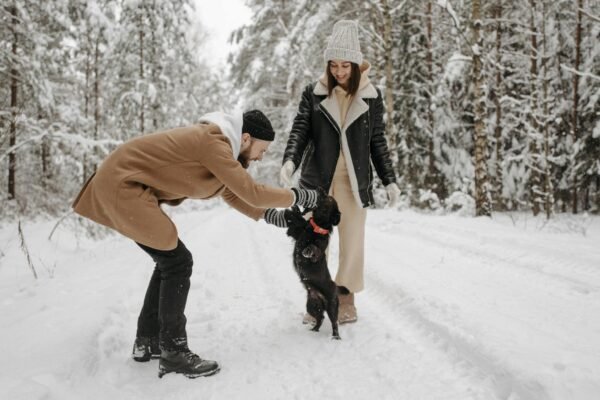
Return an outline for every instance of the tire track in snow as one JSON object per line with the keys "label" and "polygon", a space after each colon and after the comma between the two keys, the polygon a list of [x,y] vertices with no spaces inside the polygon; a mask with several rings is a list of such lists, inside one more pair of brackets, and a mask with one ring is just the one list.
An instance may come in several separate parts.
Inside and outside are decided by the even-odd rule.
{"label": "tire track in snow", "polygon": [[459,370],[463,371],[464,375],[476,382],[481,386],[492,386],[494,395],[498,399],[546,400],[548,397],[543,387],[538,382],[525,380],[519,377],[506,366],[489,354],[474,341],[466,337],[455,334],[447,326],[438,323],[426,317],[414,300],[400,286],[374,274],[369,275],[369,285],[373,289],[369,291],[370,307],[400,320],[400,325],[406,328],[400,334],[401,338],[411,344],[423,344],[427,347],[432,347],[446,355]]}
{"label": "tire track in snow", "polygon": [[[585,343],[593,343],[594,311],[599,309],[593,291],[589,295],[570,289],[569,283],[528,270],[519,273],[522,269],[517,266],[509,267],[489,259],[486,252],[466,252],[451,235],[431,230],[424,234],[425,228],[411,228],[409,232],[395,225],[391,232],[386,229],[398,220],[391,219],[379,224],[369,224],[367,236],[371,263],[398,265],[398,272],[392,268],[367,268],[367,288],[373,286],[377,295],[383,299],[389,293],[400,290],[411,299],[410,312],[405,310],[400,313],[411,320],[444,349],[449,348],[459,356],[452,356],[458,360],[468,360],[472,366],[481,361],[485,374],[490,373],[499,393],[504,393],[513,385],[517,385],[517,395],[545,399],[549,390],[569,383],[549,379],[547,373],[562,365],[563,354],[553,352],[553,348],[571,348],[581,354],[595,348]],[[593,369],[593,355],[571,363],[568,368],[588,376]],[[397,300],[387,304],[392,313],[401,302]],[[473,237],[471,243],[477,243],[477,238]],[[539,340],[529,341],[537,336]]]}
{"label": "tire track in snow", "polygon": [[[447,226],[438,222],[439,217],[429,217],[425,215],[419,218],[418,223],[409,218],[404,218],[400,221],[394,221],[389,224],[402,229],[409,223],[415,230],[441,233],[454,238],[461,237],[468,237],[473,242],[482,242],[487,245],[491,245],[503,250],[517,246],[528,249],[522,254],[536,253],[536,258],[545,257],[549,262],[549,266],[557,258],[562,259],[568,266],[572,266],[576,269],[568,272],[583,272],[590,275],[585,277],[586,282],[590,277],[600,279],[600,252],[592,253],[587,252],[590,246],[583,244],[579,241],[580,235],[572,232],[560,235],[565,238],[565,245],[557,247],[541,245],[540,236],[550,237],[554,236],[539,229],[533,232],[529,232],[508,227],[500,223],[496,224],[501,236],[496,233],[489,234],[483,226],[476,230],[471,227],[458,224],[454,220],[452,226],[454,230],[451,236],[447,234]],[[478,221],[465,221],[471,223]]]}
{"label": "tire track in snow", "polygon": [[[439,362],[438,354],[423,354],[408,347],[406,342],[397,340],[401,326],[392,324],[387,320],[361,319],[361,324],[340,326],[340,333],[342,337],[341,345],[352,359],[360,359],[368,365],[371,370],[365,373],[365,377],[370,377],[378,382],[365,395],[383,399],[398,399],[396,398],[459,400],[476,399],[489,400],[489,391],[482,388],[472,388],[470,384],[464,383],[465,379],[451,371],[451,363]],[[281,267],[273,264],[273,259],[281,260],[284,256],[286,260],[283,273],[275,274],[278,279],[266,281],[271,284],[284,281],[285,290],[300,293],[299,300],[294,305],[286,304],[286,308],[300,310],[297,318],[293,319],[291,329],[309,339],[316,337],[322,341],[324,333],[330,336],[330,324],[327,317],[319,333],[315,334],[299,324],[304,308],[304,290],[292,267],[292,251],[291,240],[284,234],[285,230],[269,228],[255,232],[252,260],[257,261],[262,274],[274,276],[271,269]],[[333,360],[333,364],[338,365],[341,371],[348,367],[348,362],[335,351],[339,343],[323,341],[316,346],[312,339],[306,342],[307,349],[314,348],[321,352],[331,353],[338,361]],[[322,369],[315,366],[310,373],[310,382],[317,382],[323,380]],[[405,368],[400,371],[390,366],[396,362],[396,357],[403,357],[406,362]],[[278,238],[274,244],[263,240],[269,235],[282,235],[285,240]],[[431,387],[426,396],[422,395],[423,387]],[[278,291],[269,288],[268,292],[273,293]],[[337,245],[337,240],[332,240],[332,245]],[[333,253],[337,253],[337,249],[330,249]],[[276,251],[274,247],[283,247]],[[400,395],[404,390],[407,395]],[[439,379],[442,374],[445,379]],[[325,387],[328,382],[322,382]],[[365,398],[358,396],[354,398]]]}
{"label": "tire track in snow", "polygon": [[[443,226],[435,225],[426,229],[421,226],[417,229],[421,232],[435,232],[441,234],[446,238],[456,239],[461,238],[469,238],[468,243],[483,242],[488,249],[495,254],[506,254],[505,258],[511,262],[515,259],[520,266],[532,268],[526,263],[519,259],[523,257],[527,258],[531,254],[535,254],[535,261],[538,265],[542,260],[542,266],[533,269],[538,272],[544,273],[560,279],[565,279],[576,284],[586,284],[591,281],[595,282],[596,289],[600,289],[600,252],[589,252],[589,246],[576,241],[568,240],[580,237],[576,235],[564,235],[566,242],[564,246],[548,246],[540,245],[540,239],[536,234],[543,235],[542,231],[530,233],[521,231],[513,232],[519,236],[501,235],[490,235],[483,229],[475,231],[471,229],[454,225],[455,232],[451,236]],[[505,250],[517,247],[522,251],[510,258]],[[558,269],[557,272],[544,271],[544,267]],[[580,279],[571,278],[573,274],[581,275]],[[563,275],[561,271],[568,271],[569,275]]]}
{"label": "tire track in snow", "polygon": [[[234,265],[219,265],[217,276],[211,275],[210,280],[214,282],[234,279],[239,281],[239,307],[229,306],[222,310],[228,314],[224,326],[216,327],[212,333],[226,341],[239,343],[243,346],[235,352],[218,343],[213,350],[224,364],[222,375],[240,381],[242,386],[251,385],[247,390],[248,394],[262,391],[274,398],[296,393],[294,398],[329,397],[353,399],[365,398],[370,395],[382,399],[406,398],[428,400],[489,400],[489,391],[478,388],[471,388],[469,382],[452,370],[453,365],[434,354],[418,352],[397,339],[400,327],[389,325],[383,329],[379,322],[368,318],[361,320],[361,324],[341,326],[340,331],[343,341],[330,341],[331,330],[328,319],[318,333],[312,332],[300,322],[305,302],[305,292],[293,269],[291,240],[285,235],[285,230],[245,220],[233,221],[236,217],[223,215],[209,229],[215,238],[226,238],[229,227],[235,226],[237,237],[247,237],[246,242],[236,245],[236,254],[227,253],[221,257]],[[407,362],[398,370],[397,357],[401,357]],[[211,254],[215,254],[216,245],[209,243]],[[372,382],[353,387],[352,382]],[[261,360],[251,360],[255,354],[260,354]]]}
{"label": "tire track in snow", "polygon": [[[569,277],[558,273],[547,272],[543,270],[543,266],[536,267],[520,258],[522,254],[514,255],[514,251],[507,252],[506,248],[494,243],[488,242],[485,247],[477,248],[478,233],[466,231],[470,235],[470,239],[464,239],[460,236],[449,234],[442,230],[435,230],[414,225],[410,227],[414,229],[409,232],[399,223],[394,223],[390,225],[394,228],[392,232],[386,230],[390,228],[378,226],[372,228],[382,234],[396,236],[413,238],[417,236],[424,243],[432,244],[440,248],[457,252],[465,257],[484,260],[494,260],[494,263],[481,262],[481,267],[503,274],[510,274],[514,276],[521,276],[529,282],[535,282],[538,287],[544,290],[551,291],[554,296],[558,293],[564,294],[591,295],[597,298],[600,294],[600,286]],[[535,262],[540,259],[547,261],[546,265],[553,265],[565,269],[573,265],[572,260],[558,259],[547,256],[545,251],[535,255]]]}

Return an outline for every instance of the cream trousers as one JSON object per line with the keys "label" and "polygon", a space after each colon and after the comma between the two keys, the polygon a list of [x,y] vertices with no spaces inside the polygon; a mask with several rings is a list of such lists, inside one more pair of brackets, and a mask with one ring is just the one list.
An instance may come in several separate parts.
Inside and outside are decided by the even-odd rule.
{"label": "cream trousers", "polygon": [[364,259],[365,227],[367,210],[358,204],[353,195],[345,160],[342,153],[340,153],[333,179],[330,193],[336,200],[341,213],[341,220],[337,230],[339,237],[339,265],[335,281],[338,286],[343,286],[353,293],[362,291],[364,287]]}

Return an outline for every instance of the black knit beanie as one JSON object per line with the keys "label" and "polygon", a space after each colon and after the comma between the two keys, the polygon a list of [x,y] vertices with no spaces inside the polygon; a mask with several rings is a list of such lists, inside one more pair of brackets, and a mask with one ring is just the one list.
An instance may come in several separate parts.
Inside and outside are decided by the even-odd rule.
{"label": "black knit beanie", "polygon": [[243,113],[243,120],[242,133],[249,133],[254,138],[267,141],[273,141],[274,139],[275,133],[269,120],[260,110],[251,110]]}

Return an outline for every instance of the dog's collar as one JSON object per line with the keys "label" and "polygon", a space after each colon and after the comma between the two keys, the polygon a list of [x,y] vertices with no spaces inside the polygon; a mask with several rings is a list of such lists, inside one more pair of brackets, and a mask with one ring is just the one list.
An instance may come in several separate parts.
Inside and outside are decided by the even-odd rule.
{"label": "dog's collar", "polygon": [[322,228],[316,224],[313,218],[311,217],[309,221],[309,222],[313,228],[313,231],[316,233],[323,235],[325,235],[329,234],[329,230]]}

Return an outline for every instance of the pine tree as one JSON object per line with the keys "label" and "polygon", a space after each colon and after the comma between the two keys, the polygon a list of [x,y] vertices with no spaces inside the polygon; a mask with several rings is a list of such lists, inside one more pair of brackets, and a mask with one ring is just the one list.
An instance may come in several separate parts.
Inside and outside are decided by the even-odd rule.
{"label": "pine tree", "polygon": [[[14,215],[18,212],[35,214],[45,212],[52,214],[68,209],[72,198],[86,178],[90,176],[96,164],[123,139],[131,136],[141,120],[124,121],[119,111],[133,104],[122,104],[120,90],[134,79],[134,96],[136,82],[149,100],[158,99],[162,102],[148,102],[143,109],[147,116],[143,119],[151,128],[193,123],[227,94],[210,85],[217,81],[213,74],[200,72],[203,66],[193,54],[199,44],[198,33],[190,28],[189,12],[193,10],[189,1],[170,2],[145,0],[137,2],[50,0],[46,2],[13,2],[0,8],[0,49],[8,49],[5,57],[0,58],[0,71],[6,78],[0,88],[0,161],[10,166],[0,178],[0,199],[16,199],[0,209],[1,216]],[[152,47],[145,49],[146,80],[140,83],[138,70],[127,70],[123,65],[131,65],[131,54],[120,34],[126,31],[128,8],[139,6],[148,18],[135,32],[143,31]],[[129,107],[139,116],[139,111]]]}
{"label": "pine tree", "polygon": [[41,197],[36,194],[50,188],[54,170],[57,166],[53,161],[53,146],[51,138],[55,131],[61,131],[64,126],[56,100],[64,93],[56,78],[62,74],[65,51],[61,44],[65,31],[61,19],[64,12],[64,2],[57,0],[40,4],[33,2],[12,2],[0,9],[0,18],[8,23],[2,25],[2,49],[9,49],[1,61],[0,70],[5,71],[9,89],[2,89],[6,103],[1,103],[2,129],[0,160],[6,158],[8,162],[6,181],[6,199],[18,201],[18,212],[25,212],[53,198],[52,196]]}
{"label": "pine tree", "polygon": [[397,50],[394,64],[396,71],[394,75],[394,110],[393,118],[399,138],[399,155],[402,159],[398,171],[403,189],[408,193],[412,204],[420,206],[428,206],[420,201],[421,191],[431,191],[441,198],[445,197],[447,188],[444,178],[439,172],[439,159],[440,149],[436,131],[437,127],[435,109],[437,105],[435,71],[441,67],[433,55],[437,52],[435,47],[438,42],[433,40],[434,35],[433,10],[429,1],[423,6],[421,2],[413,1],[394,5],[395,27],[393,41]]}
{"label": "pine tree", "polygon": [[190,21],[189,11],[194,9],[191,0],[166,1],[158,0],[132,0],[123,4],[110,57],[113,63],[117,64],[116,71],[117,80],[111,91],[111,103],[117,105],[117,113],[116,127],[124,139],[149,131],[154,131],[171,126],[171,121],[183,111],[174,106],[180,103],[181,93],[186,91],[191,82],[187,79],[199,66],[188,46],[187,38]]}
{"label": "pine tree", "polygon": [[598,212],[600,208],[600,63],[600,47],[597,42],[600,37],[600,6],[594,2],[586,2],[581,0],[577,2],[575,40],[575,66],[571,69],[566,67],[573,77],[574,92],[573,107],[573,130],[577,138],[574,145],[573,164],[574,187],[573,191],[577,190],[578,196],[573,195],[573,211],[577,213],[579,209]]}
{"label": "pine tree", "polygon": [[[110,103],[107,95],[111,73],[110,67],[112,63],[108,56],[110,45],[109,38],[114,30],[116,22],[115,5],[109,0],[97,0],[89,3],[74,3],[70,8],[70,16],[73,26],[70,39],[77,45],[72,58],[71,74],[76,77],[73,83],[83,100],[78,105],[81,118],[71,124],[71,128],[83,136],[90,139],[91,143],[98,142],[101,138],[103,132],[112,128],[108,124],[109,118],[106,114],[106,104]],[[107,152],[100,150],[100,146],[84,145],[77,149],[82,168],[81,181],[85,182],[94,171]]]}

